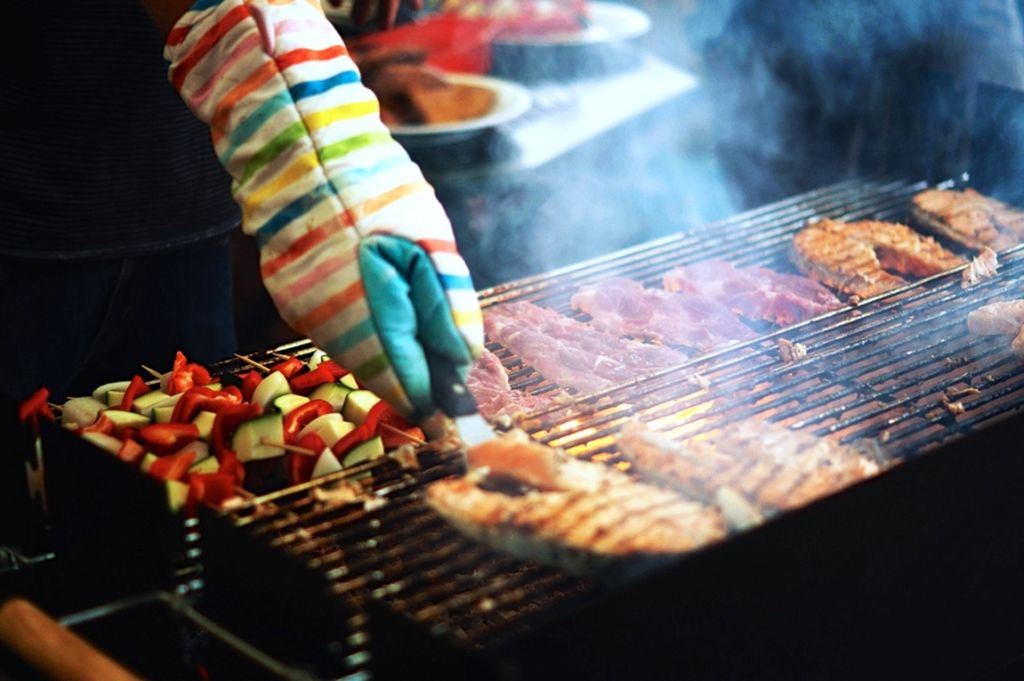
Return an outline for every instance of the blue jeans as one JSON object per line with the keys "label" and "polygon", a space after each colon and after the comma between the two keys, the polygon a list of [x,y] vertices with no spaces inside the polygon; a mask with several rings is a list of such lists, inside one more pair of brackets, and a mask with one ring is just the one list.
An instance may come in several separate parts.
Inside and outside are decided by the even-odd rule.
{"label": "blue jeans", "polygon": [[0,259],[0,392],[20,400],[42,385],[50,389],[55,402],[65,397],[87,395],[101,383],[132,378],[142,363],[161,371],[168,371],[178,348],[192,360],[206,363],[227,357],[236,349],[232,299],[231,251],[227,235],[159,254],[98,261],[41,261]]}

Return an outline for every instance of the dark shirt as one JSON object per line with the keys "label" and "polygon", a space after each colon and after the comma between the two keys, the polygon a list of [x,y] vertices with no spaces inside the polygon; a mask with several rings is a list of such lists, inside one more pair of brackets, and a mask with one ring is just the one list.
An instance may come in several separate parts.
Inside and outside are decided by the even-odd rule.
{"label": "dark shirt", "polygon": [[21,4],[20,11],[28,16],[17,24],[21,45],[32,45],[30,52],[7,54],[2,98],[6,121],[0,130],[0,255],[22,258],[81,259],[153,253],[205,239],[231,229],[239,223],[239,211],[230,196],[230,179],[213,154],[208,128],[192,116],[168,82],[161,37],[137,0],[51,0]]}

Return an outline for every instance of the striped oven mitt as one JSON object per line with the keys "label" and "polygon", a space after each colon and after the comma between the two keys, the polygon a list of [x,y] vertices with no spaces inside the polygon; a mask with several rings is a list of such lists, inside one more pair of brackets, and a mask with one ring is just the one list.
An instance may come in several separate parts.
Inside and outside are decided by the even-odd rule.
{"label": "striped oven mitt", "polygon": [[376,96],[361,84],[359,74],[335,28],[326,20],[318,3],[301,0],[198,0],[169,33],[165,49],[171,82],[195,114],[210,125],[216,153],[233,178],[233,194],[242,207],[244,231],[257,239],[263,280],[285,322],[308,337],[403,414],[419,420],[434,412],[426,354],[455,365],[463,376],[483,346],[480,310],[468,270],[456,248],[449,219],[419,170],[381,122]]}

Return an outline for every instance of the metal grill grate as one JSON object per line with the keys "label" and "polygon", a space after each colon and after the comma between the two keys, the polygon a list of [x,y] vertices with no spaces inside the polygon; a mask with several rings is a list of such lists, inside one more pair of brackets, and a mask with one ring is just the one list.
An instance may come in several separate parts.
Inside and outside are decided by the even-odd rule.
{"label": "metal grill grate", "polygon": [[[881,296],[784,329],[771,328],[754,340],[695,357],[683,365],[633,383],[578,397],[568,413],[564,404],[530,415],[523,424],[538,440],[566,448],[571,454],[628,468],[617,456],[613,437],[624,419],[636,418],[678,440],[709,433],[729,421],[753,417],[840,439],[875,438],[889,457],[912,456],[1019,410],[1024,402],[1024,365],[1009,353],[1007,339],[970,337],[964,320],[969,309],[1018,291],[1024,278],[1024,246],[1001,253],[1002,269],[998,277],[962,291],[958,271],[931,277]],[[421,493],[426,483],[460,470],[456,456],[423,452],[418,471],[384,460],[256,499],[232,514],[235,524],[279,549],[301,558],[331,581],[333,593],[351,610],[350,631],[342,633],[347,670],[357,678],[368,673],[365,603],[380,599],[432,630],[481,648],[530,627],[531,617],[594,588],[549,568],[531,565],[491,552],[464,538],[422,504]],[[812,217],[904,220],[909,198],[927,185],[854,181],[829,187],[738,216],[694,233],[671,237],[568,268],[490,289],[481,295],[484,306],[525,299],[572,315],[567,300],[580,285],[611,275],[627,276],[652,286],[673,266],[722,256],[737,265],[758,264],[789,272],[788,251],[791,235]],[[385,504],[378,509],[316,501],[310,491],[329,488],[339,480],[367,475],[360,482]],[[491,345],[508,369],[513,387],[539,393],[554,387],[505,348]],[[789,365],[780,358],[777,341],[781,338],[806,345],[808,357]],[[277,350],[294,355],[312,350],[300,342]],[[955,413],[948,403],[961,403],[964,412]]]}

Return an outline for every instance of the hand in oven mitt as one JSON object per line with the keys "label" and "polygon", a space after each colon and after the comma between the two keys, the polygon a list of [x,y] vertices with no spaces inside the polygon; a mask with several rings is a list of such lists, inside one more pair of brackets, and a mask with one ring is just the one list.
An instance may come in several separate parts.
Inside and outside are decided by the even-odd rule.
{"label": "hand in oven mitt", "polygon": [[381,123],[377,98],[361,84],[359,74],[335,28],[324,17],[317,0],[198,0],[170,31],[165,49],[171,81],[195,115],[210,124],[215,150],[233,179],[233,194],[242,207],[244,231],[258,240],[263,281],[285,322],[306,335],[399,411],[417,420],[434,413],[427,356],[454,365],[463,376],[483,346],[480,310],[468,270],[456,249],[449,219],[419,169]]}

